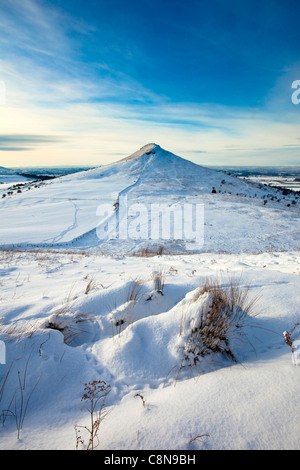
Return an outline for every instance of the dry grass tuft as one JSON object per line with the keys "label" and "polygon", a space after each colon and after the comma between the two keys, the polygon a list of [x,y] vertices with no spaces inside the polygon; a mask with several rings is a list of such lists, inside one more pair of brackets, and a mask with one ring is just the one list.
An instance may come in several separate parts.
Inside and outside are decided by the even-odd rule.
{"label": "dry grass tuft", "polygon": [[6,325],[7,324],[0,324],[0,333],[7,335],[8,339],[16,341],[21,341],[25,337],[29,338],[33,336],[36,331],[43,325],[43,320],[18,320]]}
{"label": "dry grass tuft", "polygon": [[140,279],[136,279],[134,280],[133,280],[129,287],[127,297],[127,302],[131,302],[135,304],[139,299],[143,285],[141,280]]}
{"label": "dry grass tuft", "polygon": [[60,311],[53,314],[51,316],[46,323],[45,328],[51,329],[59,331],[63,334],[64,339],[64,343],[68,345],[72,345],[78,336],[86,332],[83,328],[84,323],[88,324],[91,320],[87,314],[75,313],[77,314],[71,314],[70,312],[62,311],[60,308]]}
{"label": "dry grass tuft", "polygon": [[220,353],[230,359],[236,361],[237,359],[231,347],[237,342],[243,342],[246,336],[244,330],[245,323],[251,314],[258,298],[248,299],[249,288],[243,289],[232,281],[226,286],[221,285],[217,280],[206,280],[199,288],[190,303],[200,302],[196,317],[193,320],[192,328],[185,345],[185,359],[190,360],[195,364],[203,356],[213,353]]}
{"label": "dry grass tuft", "polygon": [[137,251],[135,251],[131,254],[132,256],[141,257],[151,257],[160,256],[164,254],[167,254],[165,249],[164,246],[161,245],[157,247],[152,246],[143,248]]}
{"label": "dry grass tuft", "polygon": [[143,282],[139,279],[134,279],[129,285],[125,304],[121,308],[117,309],[118,308],[111,309],[112,335],[114,338],[115,334],[120,335],[129,325],[133,323],[133,319],[131,317],[132,312],[135,306],[140,299],[142,294]]}
{"label": "dry grass tuft", "polygon": [[85,295],[87,295],[91,292],[96,290],[100,288],[98,287],[102,287],[103,289],[103,285],[96,282],[94,278],[89,279],[85,288]]}

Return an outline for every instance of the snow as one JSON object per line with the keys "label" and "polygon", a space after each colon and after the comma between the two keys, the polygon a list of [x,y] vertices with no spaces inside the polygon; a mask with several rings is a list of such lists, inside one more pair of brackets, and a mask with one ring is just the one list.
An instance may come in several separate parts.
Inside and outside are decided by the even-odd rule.
{"label": "snow", "polygon": [[15,174],[1,174],[1,166],[0,168],[0,193],[1,195],[13,185],[20,184],[24,184],[30,181],[30,179],[21,175]]}
{"label": "snow", "polygon": [[[100,228],[117,215],[121,217],[121,210],[115,210],[114,204],[126,197],[127,206],[133,210],[136,204],[148,208],[154,203],[161,207],[163,221],[170,216],[171,209],[177,206],[202,205],[204,210],[205,237],[201,252],[214,251],[236,253],[247,251],[251,253],[273,250],[299,249],[300,243],[299,224],[299,205],[291,203],[296,197],[282,195],[281,191],[256,183],[245,181],[221,172],[202,167],[162,149],[158,145],[149,144],[128,158],[114,164],[58,178],[42,185],[4,199],[0,207],[1,226],[0,231],[0,246],[37,247],[46,247],[51,248],[59,246],[81,249],[94,248],[106,254],[124,254],[142,250],[145,246],[158,245],[160,240],[151,241],[151,233],[144,238],[120,237],[113,242],[98,238]],[[170,240],[169,243],[164,242],[165,248],[171,252],[182,253],[192,250],[177,240]],[[211,193],[214,187],[217,193]],[[135,217],[132,213],[130,221]],[[193,251],[200,251],[198,247]]]}
{"label": "snow", "polygon": [[[288,197],[280,202],[270,200],[264,205],[261,198],[267,192],[276,196],[277,192],[193,164],[150,144],[120,163],[60,178],[1,202],[0,301],[0,340],[5,344],[6,364],[0,364],[0,432],[0,449],[76,449],[75,425],[88,426],[89,414],[82,409],[83,384],[98,380],[104,380],[111,388],[105,402],[106,415],[99,428],[99,449],[112,450],[299,449],[300,413],[299,403],[300,367],[293,364],[291,348],[285,343],[283,332],[290,331],[299,320],[300,288],[299,225],[298,203],[287,207]],[[103,242],[97,238],[97,208],[103,201],[113,207],[106,220],[112,219],[120,192],[133,203],[151,204],[152,200],[186,202],[192,196],[205,203],[204,247],[193,253],[180,242],[113,239]],[[248,315],[240,339],[229,338],[237,362],[217,352],[187,360],[186,343],[200,311],[210,309],[211,295],[206,292],[199,295],[199,285],[206,280],[216,279],[225,289],[233,279],[256,302]],[[138,248],[148,246],[154,249],[163,242],[166,252],[151,257],[134,255]],[[211,189],[230,185],[231,193],[211,193]],[[18,434],[14,413],[24,418]],[[155,272],[164,280],[160,290],[155,285]],[[300,329],[294,329],[293,340],[299,338]]]}

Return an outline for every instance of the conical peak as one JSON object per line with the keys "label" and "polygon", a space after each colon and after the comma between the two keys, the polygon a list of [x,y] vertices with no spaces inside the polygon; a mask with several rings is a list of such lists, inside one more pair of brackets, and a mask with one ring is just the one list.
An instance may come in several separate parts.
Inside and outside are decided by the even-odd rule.
{"label": "conical peak", "polygon": [[154,149],[158,149],[162,148],[157,144],[153,143],[148,143],[150,144],[147,144],[140,149],[141,152],[142,150],[145,154],[147,151],[156,150]]}
{"label": "conical peak", "polygon": [[121,160],[122,161],[130,160],[135,159],[145,154],[148,154],[155,153],[156,149],[157,150],[162,148],[158,145],[154,143],[149,143],[140,148],[141,149],[135,152],[131,155]]}

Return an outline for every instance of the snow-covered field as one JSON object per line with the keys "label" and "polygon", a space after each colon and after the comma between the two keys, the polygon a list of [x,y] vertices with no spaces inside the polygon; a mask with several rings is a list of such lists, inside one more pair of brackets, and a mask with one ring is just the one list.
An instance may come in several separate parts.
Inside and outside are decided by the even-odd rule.
{"label": "snow-covered field", "polygon": [[272,186],[277,187],[281,187],[289,189],[295,191],[300,191],[300,183],[299,178],[289,177],[284,177],[258,176],[256,177],[251,177],[249,178],[251,181],[258,182]]}
{"label": "snow-covered field", "polygon": [[2,196],[8,189],[14,185],[24,185],[30,181],[30,179],[21,175],[15,174],[1,174],[1,169],[0,172],[0,194],[1,198]]}
{"label": "snow-covered field", "polygon": [[[222,173],[200,167],[164,151],[157,146],[150,145],[120,163],[64,177],[1,200],[0,305],[0,449],[70,449],[83,448],[73,426],[87,445],[88,435],[84,427],[90,425],[90,417],[82,400],[84,385],[101,380],[111,387],[105,401],[106,415],[99,427],[99,449],[114,450],[282,449],[300,449],[300,367],[295,365],[300,359],[284,341],[283,331],[290,332],[300,319],[299,200],[262,185],[246,182]],[[204,207],[204,244],[194,250],[182,240],[154,239],[150,232],[147,237],[116,238],[100,239],[98,235],[105,224],[112,228],[117,213],[119,228],[122,223],[121,200],[124,195],[137,210],[156,202],[162,203],[162,219],[168,215],[167,208],[176,204],[198,203]],[[243,314],[244,323],[233,325],[220,347],[199,355],[191,346],[191,335],[198,330],[199,312],[209,312],[213,305],[210,291],[199,291],[199,285],[208,280],[216,280],[225,290],[233,280],[253,303],[252,309]],[[299,338],[300,327],[296,327],[292,339]],[[142,226],[148,220],[138,217],[141,231]],[[98,209],[112,207],[105,214]]]}

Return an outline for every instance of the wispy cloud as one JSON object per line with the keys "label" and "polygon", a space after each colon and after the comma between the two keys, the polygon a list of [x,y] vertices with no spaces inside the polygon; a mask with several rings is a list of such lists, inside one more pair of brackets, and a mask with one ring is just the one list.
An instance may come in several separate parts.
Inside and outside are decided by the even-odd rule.
{"label": "wispy cloud", "polygon": [[63,57],[64,59],[72,54],[72,47],[71,42],[67,40],[66,31],[66,27],[70,30],[75,29],[77,24],[76,20],[51,7],[33,0],[22,0],[22,2],[15,0],[9,2],[3,3],[1,7],[2,9],[0,23],[2,33],[0,41],[16,51],[22,51],[28,54],[39,54],[54,58]]}
{"label": "wispy cloud", "polygon": [[7,90],[6,105],[0,107],[1,125],[0,145],[2,161],[7,166],[15,166],[25,162],[23,154],[18,160],[18,152],[26,151],[26,164],[40,164],[41,160],[47,164],[99,164],[111,162],[129,154],[148,142],[154,142],[198,163],[209,164],[213,163],[268,164],[299,162],[299,140],[300,108],[291,104],[289,82],[297,66],[286,72],[285,78],[280,80],[260,107],[234,106],[225,106],[208,103],[180,102],[143,86],[139,80],[103,61],[100,53],[98,60],[91,63],[82,60],[81,41],[90,39],[95,32],[95,27],[89,23],[75,18],[47,3],[34,0],[12,0],[3,5],[0,19],[2,54],[0,62],[0,79],[5,81]]}
{"label": "wispy cloud", "polygon": [[142,102],[155,100],[155,95],[123,72],[114,70],[105,63],[96,62],[92,64],[86,63],[82,60],[80,48],[80,38],[92,35],[93,27],[49,6],[42,5],[34,0],[25,0],[21,2],[13,0],[4,6],[0,23],[2,31],[1,40],[3,48],[2,58],[0,64],[0,73],[7,85],[7,95],[13,104],[17,104],[18,100],[26,100],[42,106],[63,107],[66,103],[79,102],[100,102],[105,100],[126,102],[130,100]]}
{"label": "wispy cloud", "polygon": [[51,136],[41,135],[19,134],[0,134],[0,146],[6,145],[8,143],[18,143],[22,144],[27,143],[36,143],[34,144],[43,143],[60,142],[64,141],[60,137],[52,135]]}
{"label": "wispy cloud", "polygon": [[31,151],[35,150],[34,148],[26,147],[11,147],[9,146],[5,147],[1,147],[0,145],[0,151],[15,152]]}
{"label": "wispy cloud", "polygon": [[5,152],[20,152],[29,151],[31,152],[42,146],[46,144],[61,143],[66,141],[60,137],[58,137],[53,135],[49,136],[41,135],[19,134],[0,134],[0,151]]}

